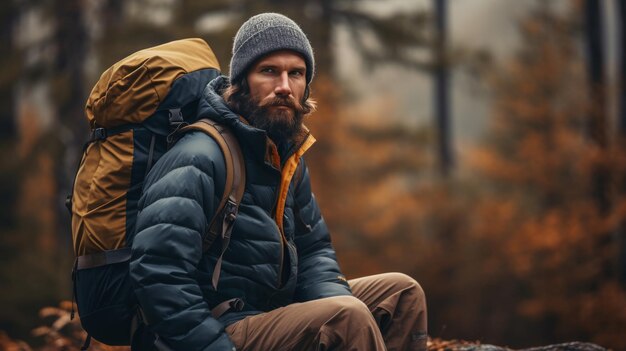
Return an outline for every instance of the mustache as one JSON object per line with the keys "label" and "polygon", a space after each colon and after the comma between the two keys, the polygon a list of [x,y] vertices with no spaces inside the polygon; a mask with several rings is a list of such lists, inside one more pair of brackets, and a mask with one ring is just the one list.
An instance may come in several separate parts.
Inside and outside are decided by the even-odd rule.
{"label": "mustache", "polygon": [[264,108],[272,106],[285,106],[290,108],[298,112],[303,112],[305,108],[292,97],[288,96],[289,97],[276,97],[264,99],[259,105],[260,108]]}

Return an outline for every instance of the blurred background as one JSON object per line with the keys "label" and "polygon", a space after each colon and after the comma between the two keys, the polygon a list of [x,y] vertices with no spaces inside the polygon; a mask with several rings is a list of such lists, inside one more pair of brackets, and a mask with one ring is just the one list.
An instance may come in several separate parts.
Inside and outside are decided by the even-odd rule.
{"label": "blurred background", "polygon": [[175,39],[200,36],[209,43],[227,73],[232,40],[239,26],[252,15],[269,11],[282,12],[297,21],[308,35],[316,52],[317,71],[312,90],[321,108],[306,122],[319,142],[307,155],[316,195],[331,231],[341,265],[348,278],[390,271],[406,272],[420,282],[428,295],[430,336],[438,338],[473,340],[517,348],[574,340],[589,341],[618,350],[626,350],[626,125],[624,2],[617,0],[476,0],[5,0],[0,6],[0,336],[41,343],[30,331],[42,323],[39,310],[71,298],[70,272],[73,259],[69,217],[64,205],[88,129],[83,110],[89,91],[106,67],[135,51]]}

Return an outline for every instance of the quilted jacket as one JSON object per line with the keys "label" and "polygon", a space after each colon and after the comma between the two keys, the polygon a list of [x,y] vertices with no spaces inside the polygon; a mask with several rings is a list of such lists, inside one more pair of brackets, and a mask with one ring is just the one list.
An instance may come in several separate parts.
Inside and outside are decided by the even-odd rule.
{"label": "quilted jacket", "polygon": [[[198,107],[199,118],[210,118],[230,127],[238,138],[244,155],[246,171],[246,188],[232,232],[232,239],[224,257],[217,292],[212,288],[211,277],[221,246],[217,244],[204,254],[202,250],[202,239],[222,195],[225,176],[225,162],[219,147],[210,137],[199,131],[186,133],[155,165],[145,180],[143,196],[140,200],[135,234],[133,238],[130,271],[135,290],[148,326],[163,341],[175,350],[231,350],[233,345],[224,330],[225,326],[249,316],[294,303],[338,295],[350,295],[351,291],[338,266],[328,230],[312,192],[308,170],[302,158],[303,153],[314,143],[314,138],[307,132],[300,142],[280,152],[263,131],[252,127],[228,108],[220,94],[228,79],[219,76],[207,86]],[[228,312],[216,320],[209,311],[219,303],[232,298],[240,298],[244,303],[242,310]],[[303,175],[292,181],[299,163]]]}

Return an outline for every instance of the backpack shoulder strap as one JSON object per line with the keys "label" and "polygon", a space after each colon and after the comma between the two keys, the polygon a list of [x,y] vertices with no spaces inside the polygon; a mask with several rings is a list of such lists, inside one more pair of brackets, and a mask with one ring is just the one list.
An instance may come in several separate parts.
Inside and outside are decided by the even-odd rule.
{"label": "backpack shoulder strap", "polygon": [[209,223],[209,229],[203,242],[203,251],[206,252],[211,246],[218,236],[222,239],[222,248],[214,270],[212,280],[213,286],[216,291],[221,269],[222,259],[225,252],[229,245],[233,224],[236,218],[238,212],[238,208],[244,193],[246,181],[246,176],[244,158],[238,141],[236,137],[229,128],[210,119],[202,119],[181,129],[180,134],[192,130],[198,130],[204,132],[216,141],[224,155],[226,172],[225,186],[222,197],[213,217]]}

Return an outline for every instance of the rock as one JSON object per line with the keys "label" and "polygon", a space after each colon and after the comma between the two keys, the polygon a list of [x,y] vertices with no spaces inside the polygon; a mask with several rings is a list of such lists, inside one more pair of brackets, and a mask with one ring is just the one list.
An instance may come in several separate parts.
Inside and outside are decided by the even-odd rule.
{"label": "rock", "polygon": [[551,345],[519,349],[511,349],[511,348],[475,342],[452,340],[430,339],[428,342],[428,351],[516,351],[514,350],[521,351],[608,351],[608,349],[595,344],[583,342],[571,342]]}
{"label": "rock", "polygon": [[598,345],[592,343],[578,342],[570,342],[566,343],[545,346],[528,348],[520,350],[518,351],[607,351],[607,349]]}

